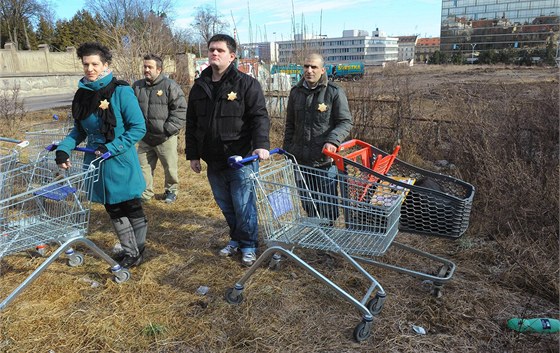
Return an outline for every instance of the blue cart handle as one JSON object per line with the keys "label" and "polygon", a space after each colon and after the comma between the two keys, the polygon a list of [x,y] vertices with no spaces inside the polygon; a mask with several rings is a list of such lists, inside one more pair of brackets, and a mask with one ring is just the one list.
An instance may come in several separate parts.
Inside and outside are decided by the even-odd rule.
{"label": "blue cart handle", "polygon": [[[227,163],[231,168],[236,169],[240,169],[247,163],[258,159],[260,157],[257,155],[252,155],[243,159],[241,156],[235,155],[228,158]],[[287,152],[284,150],[279,148],[275,148],[269,151],[269,155],[276,154],[284,154]]]}
{"label": "blue cart handle", "polygon": [[[80,147],[75,147],[73,150],[81,152],[94,154],[95,152],[95,150],[90,148]],[[52,144],[48,146],[47,145],[46,150],[50,151],[54,151],[59,146],[55,144]],[[100,157],[105,160],[111,157],[112,153],[108,151],[101,155]]]}

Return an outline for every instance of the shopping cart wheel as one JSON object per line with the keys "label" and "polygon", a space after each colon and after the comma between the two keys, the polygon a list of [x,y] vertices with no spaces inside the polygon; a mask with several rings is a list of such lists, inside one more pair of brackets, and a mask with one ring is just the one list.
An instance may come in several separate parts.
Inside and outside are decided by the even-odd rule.
{"label": "shopping cart wheel", "polygon": [[[442,297],[443,295],[442,291],[443,287],[443,283],[442,283],[435,281],[433,284],[432,291],[432,295],[438,298]],[[441,278],[445,277],[448,274],[449,268],[447,265],[443,265],[439,268],[437,276]]]}
{"label": "shopping cart wheel", "polygon": [[123,268],[122,269],[115,273],[114,281],[119,284],[123,283],[129,280],[131,276],[129,271],[127,269]]}
{"label": "shopping cart wheel", "polygon": [[355,339],[357,342],[361,342],[369,338],[371,334],[371,330],[372,322],[364,321],[363,321],[358,324],[354,330],[353,335]]}
{"label": "shopping cart wheel", "polygon": [[269,269],[274,270],[279,270],[280,266],[281,256],[279,253],[275,253],[271,258],[270,262],[269,263]]}
{"label": "shopping cart wheel", "polygon": [[377,293],[374,298],[370,299],[366,305],[367,308],[370,312],[372,316],[374,316],[378,315],[381,311],[383,307],[386,296],[385,294],[380,295],[382,294]]}
{"label": "shopping cart wheel", "polygon": [[240,292],[233,289],[235,288],[228,288],[225,293],[225,300],[230,304],[240,304],[243,300],[243,294]]}
{"label": "shopping cart wheel", "polygon": [[83,264],[84,260],[84,255],[80,253],[74,252],[71,256],[70,254],[68,260],[67,264],[71,267],[75,267],[80,266]]}

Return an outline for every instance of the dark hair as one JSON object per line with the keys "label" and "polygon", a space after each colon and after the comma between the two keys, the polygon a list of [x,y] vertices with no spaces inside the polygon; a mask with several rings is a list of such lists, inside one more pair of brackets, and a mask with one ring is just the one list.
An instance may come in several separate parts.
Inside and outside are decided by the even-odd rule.
{"label": "dark hair", "polygon": [[85,56],[98,55],[103,63],[107,63],[110,64],[112,59],[112,55],[109,48],[97,42],[86,42],[79,46],[77,50],[77,55],[81,60]]}
{"label": "dark hair", "polygon": [[210,38],[207,44],[209,48],[211,42],[222,42],[220,41],[226,42],[226,45],[230,52],[236,53],[237,46],[235,41],[231,36],[224,34],[216,34]]}
{"label": "dark hair", "polygon": [[156,66],[158,69],[162,69],[163,67],[163,61],[161,57],[151,53],[147,54],[143,57],[143,60],[153,60],[156,62]]}

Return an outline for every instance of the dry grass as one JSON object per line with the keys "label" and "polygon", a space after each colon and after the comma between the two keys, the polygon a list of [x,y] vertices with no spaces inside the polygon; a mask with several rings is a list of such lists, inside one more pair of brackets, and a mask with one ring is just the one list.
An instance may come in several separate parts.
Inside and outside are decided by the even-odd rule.
{"label": "dry grass", "polygon": [[[397,239],[454,261],[459,266],[455,276],[444,288],[443,297],[437,298],[430,295],[428,286],[417,279],[371,266],[366,267],[383,285],[389,296],[381,314],[375,319],[372,338],[360,344],[352,342],[352,331],[361,317],[353,307],[291,262],[283,262],[280,270],[259,269],[246,285],[243,303],[231,306],[222,298],[226,289],[233,286],[245,271],[237,259],[224,259],[215,255],[228,239],[227,226],[214,202],[205,176],[192,173],[185,160],[180,158],[181,190],[177,203],[169,205],[157,199],[145,205],[149,221],[148,245],[145,264],[133,269],[130,281],[119,285],[113,282],[107,264],[94,257],[85,248],[86,260],[83,266],[70,269],[61,258],[51,266],[12,303],[0,313],[0,352],[374,352],[558,352],[558,335],[519,334],[505,328],[505,320],[514,317],[559,317],[558,302],[537,288],[529,293],[521,282],[527,263],[546,274],[551,273],[550,264],[558,264],[558,259],[538,259],[538,252],[518,253],[516,258],[527,262],[515,262],[501,244],[512,243],[505,238],[500,242],[488,237],[480,223],[473,223],[468,233],[456,241],[400,233]],[[298,252],[305,260],[351,293],[361,297],[368,283],[337,255],[306,250]],[[4,297],[43,261],[30,252],[8,256],[0,260],[0,297]],[[103,249],[110,250],[116,240],[102,206],[93,205],[89,237]],[[422,270],[430,271],[430,266],[391,249],[382,259]],[[428,333],[423,336],[414,334],[411,325],[423,326]],[[446,80],[453,72],[431,72],[438,79]],[[204,297],[195,293],[197,288],[203,285],[211,289]],[[423,150],[417,145],[414,153],[408,152],[411,158],[424,159],[417,154]],[[38,119],[48,120],[56,111],[45,111]],[[539,280],[558,283],[558,276]],[[157,180],[162,189],[162,172],[158,170]],[[545,249],[551,244],[543,240],[538,247]]]}

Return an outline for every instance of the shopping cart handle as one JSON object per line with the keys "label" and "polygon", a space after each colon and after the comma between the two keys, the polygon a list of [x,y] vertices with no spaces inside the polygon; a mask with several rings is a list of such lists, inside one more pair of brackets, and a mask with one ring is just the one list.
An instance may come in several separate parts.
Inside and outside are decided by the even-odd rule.
{"label": "shopping cart handle", "polygon": [[4,142],[15,143],[18,147],[23,148],[28,146],[29,145],[29,141],[23,140],[11,139],[13,138],[0,137],[0,141]]}
{"label": "shopping cart handle", "polygon": [[[75,147],[73,150],[81,152],[95,154],[95,149],[88,148],[82,147]],[[59,146],[56,144],[50,144],[52,145],[48,145],[45,149],[48,151],[54,151]],[[112,153],[108,151],[101,155],[101,157],[105,160],[111,157]]]}
{"label": "shopping cart handle", "polygon": [[[258,159],[260,157],[257,155],[252,155],[248,157],[243,158],[240,156],[236,155],[234,156],[230,156],[227,161],[227,163],[231,168],[236,169],[240,169],[247,163]],[[278,148],[275,148],[269,151],[269,155],[276,154],[284,154],[287,152],[282,149]]]}

